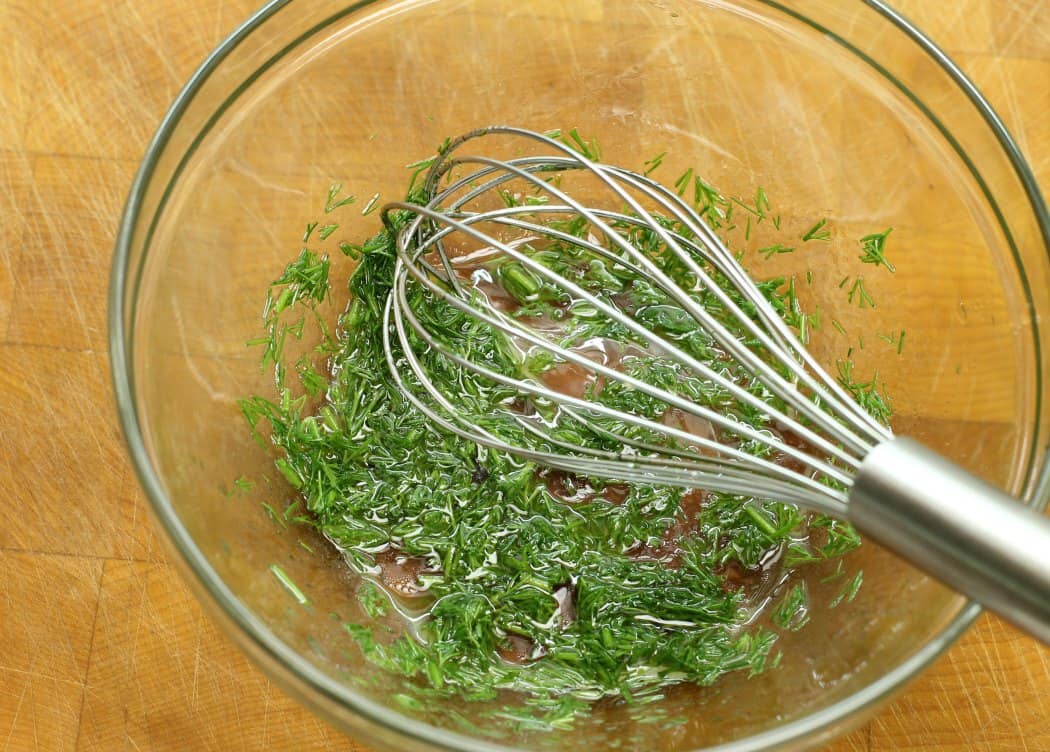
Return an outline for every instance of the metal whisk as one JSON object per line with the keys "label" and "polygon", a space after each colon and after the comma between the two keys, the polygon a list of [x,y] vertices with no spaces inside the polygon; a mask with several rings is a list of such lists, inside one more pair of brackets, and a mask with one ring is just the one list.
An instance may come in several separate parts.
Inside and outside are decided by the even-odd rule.
{"label": "metal whisk", "polygon": [[[474,442],[574,474],[632,483],[667,484],[785,502],[850,520],[865,533],[946,583],[989,606],[1050,645],[1050,521],[908,438],[899,438],[877,421],[814,359],[737,259],[695,209],[674,192],[646,176],[600,162],[548,136],[509,126],[476,130],[448,143],[429,168],[419,203],[391,203],[383,210],[388,223],[401,211],[393,289],[386,303],[385,347],[390,370],[406,397],[439,426]],[[696,401],[668,386],[652,384],[569,341],[558,326],[519,315],[496,299],[491,274],[456,257],[466,249],[487,262],[511,263],[625,334],[619,346],[655,354],[727,394],[739,408],[758,411],[769,428],[756,427],[728,410]],[[701,359],[643,323],[614,296],[590,289],[544,260],[541,251],[551,245],[629,272],[644,280],[711,342],[717,358]],[[440,303],[500,333],[522,357],[538,352],[587,374],[593,387],[583,394],[553,388],[526,371],[509,373],[436,334],[429,310]],[[435,354],[445,366],[473,373],[507,394],[485,426],[463,406],[461,396],[439,390],[430,372]],[[686,417],[676,422],[607,407],[594,397],[596,384],[619,384]],[[501,159],[466,154],[466,143],[501,139],[532,147],[524,154]],[[574,441],[566,425],[594,432],[604,449]],[[657,239],[660,257],[635,243],[635,230]],[[692,285],[683,285],[668,274],[668,263],[683,271]],[[581,182],[580,192],[566,188],[562,180]]]}

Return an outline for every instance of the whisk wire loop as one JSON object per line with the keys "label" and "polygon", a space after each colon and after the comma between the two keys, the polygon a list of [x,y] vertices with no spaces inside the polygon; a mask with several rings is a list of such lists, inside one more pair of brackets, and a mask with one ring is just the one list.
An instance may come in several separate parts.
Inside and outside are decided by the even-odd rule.
{"label": "whisk wire loop", "polygon": [[[654,483],[706,489],[716,488],[726,493],[781,499],[789,503],[804,504],[830,514],[844,514],[846,500],[845,494],[806,478],[799,485],[798,478],[767,478],[717,457],[705,457],[680,460],[659,456],[639,456],[632,453],[603,451],[558,440],[541,432],[534,424],[522,422],[522,428],[539,434],[544,440],[571,452],[562,456],[511,444],[463,418],[452,403],[437,390],[428,390],[428,395],[438,403],[440,410],[420,398],[402,376],[403,363],[398,359],[393,348],[388,346],[385,350],[388,366],[398,387],[411,404],[443,429],[487,447],[581,476],[596,475],[631,483]],[[384,327],[397,331],[400,340],[408,337],[397,306],[392,297],[387,300],[384,310]],[[412,349],[405,348],[402,358],[417,378],[425,378],[425,370]],[[711,484],[712,475],[719,477],[719,483]]]}
{"label": "whisk wire loop", "polygon": [[[842,515],[856,469],[870,448],[892,434],[869,416],[813,359],[710,226],[679,196],[648,177],[593,160],[548,137],[520,129],[499,127],[473,132],[454,141],[432,165],[424,183],[424,202],[388,204],[383,210],[386,221],[394,210],[413,215],[398,233],[393,287],[385,307],[384,346],[390,371],[408,400],[441,427],[482,445],[570,472],[644,483],[664,483],[781,500]],[[565,341],[495,307],[481,289],[466,286],[447,244],[452,238],[480,243],[485,254],[516,263],[574,302],[583,303],[630,334],[627,343],[666,358],[799,438],[791,443],[779,435],[592,358]],[[628,314],[612,297],[584,288],[540,259],[533,244],[550,241],[643,278],[689,317],[741,370],[734,374],[704,362]],[[576,365],[604,384],[616,383],[704,421],[723,434],[706,435],[551,388],[526,367],[526,352],[544,352],[556,362]],[[436,386],[429,372],[435,357],[525,398],[534,411],[529,415],[507,404],[490,417],[532,439],[524,443],[488,429]],[[501,335],[518,361],[518,372],[509,375],[472,359],[429,329],[430,323],[413,308],[439,301]],[[544,144],[556,153],[505,159],[453,154],[463,143],[493,133],[524,137]],[[624,209],[587,205],[556,184],[555,177],[574,172],[597,179]],[[632,242],[631,230],[648,233],[693,281],[690,289],[673,280],[652,255]],[[532,188],[542,200],[490,209],[473,207],[504,193],[516,180]],[[562,428],[571,424],[607,439],[617,452],[583,445]],[[742,328],[748,341],[731,331],[700,302],[699,293]],[[557,225],[566,218],[584,220],[587,232],[567,232]],[[514,241],[496,232],[501,228],[515,232]],[[756,453],[733,442],[768,448]]]}
{"label": "whisk wire loop", "polygon": [[[575,159],[553,159],[546,163],[535,157],[512,159],[505,162],[486,157],[460,157],[448,160],[438,171],[441,175],[460,165],[480,164],[483,168],[457,181],[434,196],[428,205],[437,206],[464,186],[474,184],[473,189],[449,204],[448,211],[453,214],[468,202],[515,178],[521,178],[564,202],[596,227],[616,246],[645,267],[649,277],[712,334],[718,342],[755,374],[769,389],[811,421],[825,424],[825,429],[858,456],[863,456],[875,443],[889,437],[889,433],[871,419],[839,385],[827,377],[759,291],[722,242],[681,198],[656,182],[621,168],[597,164],[578,154]],[[799,391],[796,384],[787,381],[732,335],[647,256],[598,218],[604,213],[584,205],[534,174],[547,171],[545,163],[593,173],[618,194],[646,223],[697,279],[697,284],[714,296],[768,351],[785,353],[780,360],[805,387],[816,393],[823,393],[823,400],[851,429],[838,432],[834,423],[828,424],[828,413]],[[759,327],[696,262],[695,257],[683,251],[679,241],[687,240],[652,219],[636,200],[616,183],[618,179],[648,193],[651,198],[703,240],[706,246],[687,245],[715,267],[752,303],[766,329]],[[568,148],[544,136],[538,137],[560,149]],[[605,212],[606,217],[630,218],[624,213]],[[497,177],[479,185],[480,178],[496,173]],[[534,213],[548,209],[532,207]],[[821,450],[832,451],[822,444]],[[806,439],[819,444],[819,439]]]}
{"label": "whisk wire loop", "polygon": [[[846,422],[866,440],[853,447],[861,457],[876,444],[891,438],[892,433],[871,418],[840,385],[828,376],[755,286],[753,281],[714,232],[680,196],[649,177],[620,167],[598,163],[547,135],[509,126],[493,126],[472,131],[456,139],[433,166],[427,181],[428,190],[435,196],[432,205],[438,204],[464,186],[504,169],[504,174],[474,189],[450,205],[451,211],[514,177],[526,177],[522,172],[588,170],[615,192],[635,211],[648,216],[632,198],[615,183],[618,179],[644,192],[704,241],[711,254],[705,256],[754,306],[762,322],[793,358],[782,361],[811,390],[824,392],[824,401],[831,406],[835,417]],[[533,140],[562,153],[562,157],[523,157],[502,162],[485,158],[469,157],[448,158],[449,154],[467,141],[492,134],[507,134]],[[460,179],[442,192],[436,192],[436,187],[442,177],[458,166],[472,162],[487,164],[486,168]],[[668,247],[696,273],[702,273],[691,258],[672,243]],[[754,328],[751,320],[736,310],[741,322],[763,341],[767,333]],[[734,305],[718,285],[708,284],[707,290],[721,298],[723,304]],[[651,227],[666,241],[665,228],[656,222]],[[546,188],[553,194],[569,198],[547,183]],[[679,298],[679,302],[691,309],[695,301]],[[569,199],[569,203],[586,216],[583,207]],[[809,367],[809,371],[797,369],[795,360]],[[795,390],[790,389],[780,398],[789,400]],[[845,435],[838,439],[848,444],[853,436]],[[535,186],[540,184],[533,178],[528,178]],[[650,267],[658,276],[662,270]],[[817,420],[826,420],[826,413]],[[628,253],[637,249],[627,248]]]}
{"label": "whisk wire loop", "polygon": [[[681,410],[688,412],[754,441],[765,442],[770,437],[720,412],[713,410],[600,363],[592,361],[581,354],[557,344],[499,312],[489,312],[450,292],[430,279],[412,260],[412,256],[427,252],[426,244],[410,249],[399,243],[403,264],[395,273],[397,314],[404,317],[415,332],[433,350],[441,352],[445,357],[491,381],[516,388],[531,395],[609,417],[618,418],[642,428],[662,432],[672,437],[722,454],[766,472],[791,478],[794,473],[767,460],[717,441],[610,408],[595,402],[559,393],[530,379],[515,379],[478,365],[433,336],[414,314],[407,298],[407,276],[398,272],[406,271],[428,290],[442,298],[448,304],[500,331],[547,350],[562,359],[590,369],[604,378],[618,381]],[[573,296],[585,300],[626,325],[649,343],[679,357],[684,364],[762,408],[769,409],[765,403],[639,324],[622,316],[616,309],[577,285],[551,271],[510,245],[494,241],[494,247],[561,285]],[[789,445],[784,445],[784,453],[843,483],[848,482],[848,476],[833,465],[813,457]],[[414,207],[422,216],[432,219],[440,217],[454,229],[481,240],[492,242],[491,238],[465,222],[441,215],[426,207]]]}

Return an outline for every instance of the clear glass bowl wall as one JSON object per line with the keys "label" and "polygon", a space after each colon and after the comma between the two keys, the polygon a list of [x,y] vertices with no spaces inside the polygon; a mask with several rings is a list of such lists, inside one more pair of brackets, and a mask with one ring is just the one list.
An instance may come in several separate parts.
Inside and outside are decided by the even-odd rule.
{"label": "clear glass bowl wall", "polygon": [[[863,721],[885,697],[943,650],[976,614],[972,606],[870,544],[854,556],[867,575],[854,605],[814,613],[810,627],[783,638],[783,667],[751,681],[736,676],[712,689],[673,691],[652,712],[690,716],[689,724],[666,729],[620,707],[605,706],[570,732],[518,734],[492,726],[480,737],[455,718],[477,719],[482,707],[460,702],[412,713],[391,701],[402,683],[365,664],[340,623],[366,619],[355,602],[356,578],[307,530],[278,531],[258,503],[292,498],[239,416],[236,399],[274,388],[245,341],[259,335],[266,286],[298,252],[305,224],[317,218],[333,181],[360,197],[400,198],[406,186],[406,165],[432,153],[443,139],[483,124],[506,123],[542,130],[575,127],[600,141],[606,158],[632,167],[665,150],[664,180],[691,166],[725,192],[750,196],[761,185],[790,229],[829,216],[834,241],[775,261],[768,273],[815,273],[808,300],[851,330],[871,333],[866,348],[854,350],[858,372],[877,371],[895,400],[897,432],[910,434],[1033,503],[1046,480],[1049,422],[1045,405],[1050,297],[1046,212],[1017,153],[986,110],[922,41],[875,3],[588,0],[574,4],[504,0],[357,3],[295,0],[271,3],[220,48],[187,87],[160,129],[135,186],[120,235],[113,279],[112,344],[118,398],[135,465],[176,555],[204,603],[250,655],[290,692],[352,734],[393,749],[622,748],[654,750],[808,748]],[[849,304],[838,282],[858,270],[856,237],[889,227],[896,274],[869,274],[874,310]],[[364,238],[378,229],[378,216],[351,211],[340,218],[347,237]],[[814,349],[827,363],[842,355],[843,343],[826,332],[815,337]],[[877,345],[875,334],[904,329],[908,340],[901,356]],[[302,607],[271,573],[278,564],[311,599]],[[256,494],[230,497],[231,482],[241,474],[261,481]],[[347,299],[338,281],[329,311],[333,319]],[[345,278],[351,267],[336,259],[332,279]]]}

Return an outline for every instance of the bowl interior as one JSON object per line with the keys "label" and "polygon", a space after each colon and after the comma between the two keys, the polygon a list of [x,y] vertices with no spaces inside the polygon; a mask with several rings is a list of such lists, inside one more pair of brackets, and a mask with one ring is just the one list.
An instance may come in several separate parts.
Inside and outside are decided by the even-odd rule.
{"label": "bowl interior", "polygon": [[[521,701],[507,696],[494,705],[426,701],[412,684],[367,665],[342,625],[367,621],[354,596],[359,581],[311,530],[273,520],[293,497],[265,450],[251,440],[235,401],[251,394],[273,394],[273,382],[245,341],[258,336],[267,286],[298,253],[307,222],[322,221],[325,194],[336,181],[359,200],[339,215],[338,237],[359,242],[379,229],[379,214],[359,211],[375,193],[384,201],[403,197],[411,163],[430,155],[445,138],[488,123],[577,130],[599,141],[606,160],[637,169],[658,153],[667,152],[655,177],[669,184],[688,167],[727,194],[750,198],[762,187],[783,231],[799,237],[796,251],[765,262],[758,255],[773,218],[739,241],[757,275],[796,274],[803,303],[823,313],[811,348],[829,368],[851,348],[857,374],[876,374],[894,403],[896,432],[913,436],[991,480],[1020,494],[1034,471],[1033,450],[1045,448],[1039,392],[1042,361],[1032,326],[1046,302],[1032,299],[1005,220],[950,137],[938,129],[928,107],[812,20],[818,17],[872,43],[905,44],[898,32],[872,11],[835,9],[833,3],[689,2],[443,0],[437,2],[287,3],[256,29],[242,56],[226,60],[194,106],[209,117],[186,118],[165,150],[147,190],[154,201],[139,221],[132,329],[134,397],[147,453],[171,509],[210,569],[266,629],[355,696],[453,732],[509,746],[685,750],[742,739],[827,710],[909,660],[958,614],[964,600],[869,543],[849,563],[864,569],[864,585],[853,604],[816,609],[807,628],[781,637],[782,667],[756,678],[733,676],[710,689],[676,688],[651,706],[601,705],[567,731],[503,722],[486,713]],[[896,272],[860,263],[859,237],[893,227],[886,250]],[[330,318],[344,308],[350,261],[335,255]],[[818,569],[806,574],[820,604],[835,593]],[[827,216],[830,241],[801,242],[806,229]],[[847,294],[861,276],[875,307]],[[274,574],[276,566],[308,597],[305,605]],[[949,85],[929,77],[931,99]],[[241,476],[255,482],[247,493],[233,483]]]}

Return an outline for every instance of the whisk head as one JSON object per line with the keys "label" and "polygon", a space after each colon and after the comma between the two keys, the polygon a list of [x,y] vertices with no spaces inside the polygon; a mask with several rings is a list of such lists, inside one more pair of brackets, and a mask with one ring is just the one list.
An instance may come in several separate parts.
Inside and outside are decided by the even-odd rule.
{"label": "whisk head", "polygon": [[[892,436],[809,353],[762,290],[701,215],[698,208],[645,175],[602,162],[547,135],[510,127],[489,127],[450,141],[431,165],[417,197],[385,207],[386,222],[398,226],[396,268],[386,310],[384,347],[390,369],[406,398],[441,427],[479,444],[577,475],[634,483],[667,484],[793,503],[843,516],[854,474],[869,449]],[[469,151],[500,139],[513,141],[519,151],[506,159]]]}

